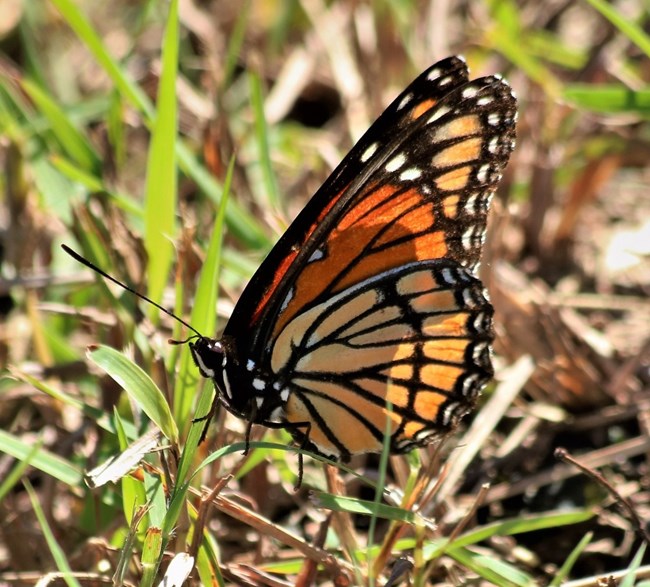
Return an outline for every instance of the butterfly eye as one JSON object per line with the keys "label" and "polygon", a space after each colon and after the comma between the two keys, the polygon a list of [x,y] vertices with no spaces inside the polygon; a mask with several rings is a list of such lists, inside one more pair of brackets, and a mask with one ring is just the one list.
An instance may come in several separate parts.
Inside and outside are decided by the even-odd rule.
{"label": "butterfly eye", "polygon": [[206,337],[201,337],[195,342],[190,342],[189,344],[193,359],[199,369],[201,375],[207,378],[214,378],[223,371],[227,363],[227,355],[224,344],[218,340],[210,339]]}

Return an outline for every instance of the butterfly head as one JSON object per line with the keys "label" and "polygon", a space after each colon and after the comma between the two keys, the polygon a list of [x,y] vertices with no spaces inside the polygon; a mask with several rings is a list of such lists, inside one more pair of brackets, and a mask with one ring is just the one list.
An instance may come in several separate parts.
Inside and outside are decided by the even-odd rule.
{"label": "butterfly head", "polygon": [[266,391],[266,387],[259,375],[252,370],[243,368],[238,355],[235,342],[226,336],[220,339],[212,339],[201,335],[189,342],[192,358],[203,376],[212,380],[219,395],[219,400],[227,409],[240,418],[255,422],[262,422],[267,420],[269,411],[277,402],[269,401],[273,399]]}

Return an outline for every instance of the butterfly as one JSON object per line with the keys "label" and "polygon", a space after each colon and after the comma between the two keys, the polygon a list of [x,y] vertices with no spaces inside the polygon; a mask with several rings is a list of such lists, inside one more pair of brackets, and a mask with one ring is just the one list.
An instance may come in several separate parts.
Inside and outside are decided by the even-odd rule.
{"label": "butterfly", "polygon": [[[243,291],[220,338],[205,337],[181,319],[196,335],[187,340],[200,373],[214,382],[216,395],[208,421],[219,404],[248,423],[247,446],[253,424],[286,429],[300,447],[335,460],[348,461],[353,454],[382,451],[388,422],[390,452],[402,453],[444,437],[474,405],[479,393],[493,375],[491,355],[493,309],[476,272],[483,244],[490,201],[515,144],[516,100],[508,84],[496,74],[470,81],[467,65],[461,57],[449,57],[430,66],[395,99],[346,156],[281,237]],[[68,252],[109,279],[113,279],[66,247]]]}
{"label": "butterfly", "polygon": [[390,452],[401,453],[446,434],[472,408],[479,393],[491,377],[492,307],[476,271],[483,243],[490,200],[515,144],[516,101],[508,84],[499,75],[470,80],[465,60],[452,56],[429,67],[398,96],[356,144],[295,219],[247,284],[219,340],[201,337],[189,344],[200,373],[214,381],[219,403],[251,424],[287,429],[300,446],[327,457],[347,461],[353,454],[382,451],[387,419],[391,422]]}

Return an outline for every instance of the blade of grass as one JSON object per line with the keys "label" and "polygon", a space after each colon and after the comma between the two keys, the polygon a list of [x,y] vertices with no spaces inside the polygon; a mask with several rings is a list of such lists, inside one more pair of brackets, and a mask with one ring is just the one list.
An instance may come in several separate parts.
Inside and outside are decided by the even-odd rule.
{"label": "blade of grass", "polygon": [[125,577],[129,568],[133,561],[134,553],[136,546],[136,539],[141,533],[144,542],[145,530],[140,528],[141,521],[145,518],[148,508],[146,507],[140,507],[133,515],[129,526],[129,530],[121,546],[118,559],[113,576],[113,585],[123,585]]}
{"label": "blade of grass", "polygon": [[[236,159],[232,157],[228,167],[224,185],[224,194],[215,221],[211,239],[199,279],[191,315],[191,323],[197,326],[200,332],[215,333],[217,320],[216,309],[219,287],[219,274],[221,263],[225,213]],[[191,422],[190,413],[196,390],[196,369],[189,348],[184,346],[180,359],[180,375],[175,391],[176,422]],[[185,480],[191,460],[189,457],[194,453],[201,436],[205,422],[201,422],[191,427],[179,465],[178,479]],[[211,384],[208,389],[202,392],[196,414],[202,415],[208,412],[214,392]],[[189,376],[193,372],[194,377]]]}
{"label": "blade of grass", "polygon": [[100,167],[100,159],[89,140],[72,122],[61,107],[44,91],[37,85],[28,79],[23,79],[20,84],[38,109],[46,118],[49,122],[50,128],[66,154],[80,167],[88,173],[98,174]]}
{"label": "blade of grass", "polygon": [[[197,286],[190,318],[190,323],[209,336],[216,332],[217,324],[217,300],[219,296],[219,276],[221,265],[223,236],[226,207],[229,199],[233,173],[235,166],[235,158],[231,157],[224,184],[224,191],[215,220],[210,241]],[[174,390],[174,400],[175,417],[177,422],[189,422],[192,405],[194,401],[193,395],[188,387],[196,385],[196,368],[189,349],[186,344],[181,352],[179,376],[178,383]]]}
{"label": "blade of grass", "polygon": [[96,364],[118,383],[141,408],[144,412],[160,429],[165,436],[174,444],[178,444],[178,431],[167,402],[163,394],[146,373],[122,354],[108,346],[99,346],[88,352],[88,358]]}
{"label": "blade of grass", "polygon": [[549,587],[555,587],[561,585],[569,575],[578,558],[589,544],[593,536],[593,532],[588,532],[571,551],[571,552],[555,575],[553,579],[549,584]]}
{"label": "blade of grass", "polygon": [[52,453],[45,449],[40,448],[35,455],[31,455],[35,444],[33,442],[27,443],[6,431],[0,429],[0,451],[11,456],[20,461],[26,460],[29,456],[31,466],[49,475],[71,487],[77,487],[82,481],[82,474],[81,470],[61,457]]}
{"label": "blade of grass", "polygon": [[643,561],[644,556],[647,544],[646,543],[642,543],[639,548],[634,557],[628,568],[628,570],[624,578],[620,583],[620,587],[634,587],[636,580],[636,573],[640,566]]}
{"label": "blade of grass", "polygon": [[31,451],[26,455],[25,459],[17,462],[15,467],[13,467],[5,477],[0,484],[0,504],[7,494],[17,485],[26,469],[30,466],[32,460],[41,449],[43,443],[42,439],[38,439],[33,445]]}
{"label": "blade of grass", "polygon": [[125,211],[139,218],[143,217],[144,213],[141,205],[132,198],[122,194],[114,193],[107,188],[100,179],[93,175],[86,173],[77,167],[71,162],[59,156],[53,155],[49,158],[52,165],[59,171],[68,178],[73,181],[81,184],[90,191],[95,192],[103,192],[115,202],[115,204]]}
{"label": "blade of grass", "polygon": [[[163,39],[162,58],[162,71],[158,88],[157,113],[153,126],[148,156],[145,192],[145,230],[144,241],[148,256],[148,296],[156,302],[160,303],[169,275],[174,253],[173,242],[176,230],[175,222],[177,191],[177,170],[175,149],[177,130],[176,77],[177,79],[179,37],[178,0],[172,0],[169,9],[169,15]],[[157,324],[160,310],[153,305],[149,305],[149,318]]]}
{"label": "blade of grass", "polygon": [[268,136],[268,131],[264,112],[263,95],[261,81],[258,74],[251,72],[249,75],[249,84],[251,99],[255,122],[255,135],[257,142],[259,157],[259,162],[262,174],[263,186],[268,205],[273,210],[281,210],[281,201],[277,184],[270,158]]}
{"label": "blade of grass", "polygon": [[629,18],[623,15],[610,3],[600,0],[586,0],[590,4],[617,28],[640,49],[650,58],[650,38],[643,29]]}
{"label": "blade of grass", "polygon": [[479,554],[463,548],[456,551],[451,555],[455,560],[476,573],[481,577],[489,582],[493,585],[507,587],[517,586],[526,587],[535,584],[533,577],[510,564],[500,559],[483,554]]}
{"label": "blade of grass", "polygon": [[245,0],[241,4],[238,17],[229,39],[226,55],[223,77],[223,88],[228,87],[232,80],[233,76],[241,51],[245,36],[246,28],[248,22],[251,4],[250,0]]}
{"label": "blade of grass", "polygon": [[572,84],[566,86],[563,92],[565,99],[577,106],[597,112],[614,113],[631,112],[646,116],[650,113],[650,89],[632,90],[619,84],[604,85],[584,84]]}
{"label": "blade of grass", "polygon": [[313,494],[313,498],[318,507],[335,511],[342,511],[350,513],[369,515],[385,519],[410,523],[414,523],[417,516],[416,513],[399,508],[361,499],[338,496],[328,493],[319,492]]}
{"label": "blade of grass", "polygon": [[463,548],[488,539],[496,535],[500,536],[521,534],[542,529],[554,528],[583,522],[593,517],[594,513],[587,510],[577,510],[568,512],[552,513],[547,512],[537,516],[526,516],[502,521],[480,527],[467,532],[456,539],[451,543],[445,540],[432,542],[425,547],[425,559],[431,560],[451,551],[457,548]]}
{"label": "blade of grass", "polygon": [[[142,508],[144,508],[146,503],[146,493],[142,481],[129,475],[125,475],[120,480],[122,491],[122,508],[127,524],[131,527],[134,521],[134,514]],[[116,408],[114,408],[114,414],[118,437],[121,450],[124,451],[128,449],[128,439],[125,433],[122,421]]]}
{"label": "blade of grass", "polygon": [[57,541],[48,523],[35,491],[26,478],[23,482],[32,504],[33,509],[47,544],[57,567],[62,574],[63,579],[69,587],[81,587],[81,585],[74,576],[71,568],[68,562],[64,551]]}
{"label": "blade of grass", "polygon": [[[392,425],[392,404],[387,400],[386,411],[386,419],[384,432],[382,449],[378,471],[378,480],[375,489],[374,504],[375,508],[379,508],[383,499],[384,489],[386,485],[386,475],[390,453],[390,445]],[[368,563],[368,582],[370,586],[375,585],[376,576],[381,572],[376,569],[371,557],[371,553],[368,549],[367,557]],[[378,517],[373,513],[370,520],[368,535],[367,544],[369,550],[374,545],[374,537]]]}
{"label": "blade of grass", "polygon": [[163,542],[161,528],[153,527],[149,527],[146,532],[143,549],[141,562],[142,566],[142,578],[139,584],[142,587],[150,587],[153,583],[158,572],[160,558],[163,548]]}

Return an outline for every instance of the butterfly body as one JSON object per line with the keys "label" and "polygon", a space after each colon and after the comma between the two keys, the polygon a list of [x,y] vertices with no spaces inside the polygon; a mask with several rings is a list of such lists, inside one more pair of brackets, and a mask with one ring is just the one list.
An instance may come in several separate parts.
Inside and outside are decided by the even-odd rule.
{"label": "butterfly body", "polygon": [[199,338],[191,344],[193,357],[203,375],[214,380],[219,401],[234,414],[253,423],[288,429],[300,445],[325,455],[346,460],[353,454],[381,451],[387,420],[390,424],[390,451],[403,452],[446,434],[472,408],[479,393],[493,374],[490,356],[493,311],[476,271],[484,238],[489,202],[513,147],[516,103],[508,85],[497,75],[470,81],[464,60],[452,57],[431,66],[400,94],[359,141],[291,225],[247,285],[220,339]]}

